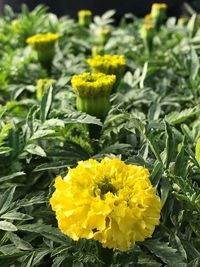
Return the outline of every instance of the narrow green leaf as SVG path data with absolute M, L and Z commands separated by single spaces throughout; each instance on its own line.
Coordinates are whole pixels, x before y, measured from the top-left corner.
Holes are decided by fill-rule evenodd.
M 175 146 L 174 141 L 174 136 L 172 130 L 172 129 L 169 124 L 165 121 L 165 125 L 166 139 L 166 156 L 165 165 L 166 169 L 168 168 L 173 159 Z
M 46 157 L 46 154 L 44 150 L 39 146 L 35 144 L 30 144 L 25 147 L 25 151 L 29 152 L 30 154 L 37 155 L 42 157 Z
M 51 107 L 52 102 L 53 98 L 53 88 L 51 85 L 46 91 L 44 94 L 44 95 L 41 102 L 40 113 L 40 118 L 42 122 L 46 122 L 44 121 L 46 120 Z
M 11 231 L 9 232 L 13 231 L 17 231 L 17 227 L 10 222 L 6 221 L 0 221 L 0 230 L 7 231 Z

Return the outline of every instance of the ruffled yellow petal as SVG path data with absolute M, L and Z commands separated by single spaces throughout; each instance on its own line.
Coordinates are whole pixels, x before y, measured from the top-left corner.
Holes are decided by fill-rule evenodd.
M 131 165 L 127 165 L 118 158 L 111 159 L 106 158 L 99 162 L 95 160 L 81 161 L 76 168 L 70 170 L 65 178 L 57 177 L 55 183 L 55 190 L 50 201 L 52 208 L 56 213 L 59 227 L 61 231 L 75 240 L 82 238 L 98 240 L 105 247 L 126 251 L 138 241 L 142 241 L 153 234 L 155 226 L 159 224 L 161 205 L 160 200 L 151 184 L 149 177 L 150 175 L 148 170 L 140 166 Z

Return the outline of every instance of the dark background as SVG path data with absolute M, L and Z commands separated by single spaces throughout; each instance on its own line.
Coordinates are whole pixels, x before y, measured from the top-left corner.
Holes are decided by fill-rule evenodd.
M 75 18 L 78 10 L 83 9 L 90 9 L 94 15 L 98 14 L 100 15 L 106 11 L 106 10 L 113 9 L 117 10 L 116 19 L 120 19 L 125 13 L 133 13 L 137 16 L 143 16 L 150 12 L 151 6 L 154 2 L 162 2 L 167 3 L 168 7 L 168 11 L 169 15 L 174 16 L 179 16 L 181 12 L 182 8 L 183 0 L 164 0 L 166 1 L 158 0 L 157 1 L 151 0 L 42 0 L 0 0 L 0 13 L 2 13 L 4 4 L 9 4 L 16 12 L 20 12 L 21 8 L 21 4 L 24 3 L 28 5 L 31 10 L 39 4 L 44 4 L 49 6 L 49 10 L 59 16 L 67 14 Z M 187 2 L 194 2 L 194 4 L 197 7 L 200 0 L 188 0 Z

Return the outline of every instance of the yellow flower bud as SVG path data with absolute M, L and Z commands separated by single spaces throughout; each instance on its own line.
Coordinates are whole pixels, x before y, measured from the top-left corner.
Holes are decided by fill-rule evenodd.
M 28 38 L 27 38 L 26 42 L 37 52 L 39 62 L 41 63 L 42 67 L 44 67 L 49 72 L 51 68 L 52 63 L 55 53 L 55 42 L 58 40 L 59 36 L 58 34 L 54 33 L 46 33 L 44 34 L 37 34 Z
M 167 5 L 164 3 L 155 3 L 152 5 L 151 14 L 152 18 L 157 28 L 161 27 L 160 26 L 163 22 L 166 17 Z
M 110 108 L 110 103 L 109 96 L 113 87 L 115 83 L 116 79 L 115 75 L 108 75 L 101 73 L 84 73 L 80 75 L 73 75 L 71 82 L 73 87 L 77 95 L 77 110 L 82 111 L 101 119 L 103 122 Z
M 146 52 L 151 52 L 153 47 L 153 40 L 155 33 L 155 29 L 153 24 L 143 24 L 140 30 L 140 34 L 143 41 L 146 49 L 148 51 Z
M 80 10 L 78 13 L 78 24 L 81 26 L 88 27 L 91 22 L 92 18 L 92 12 L 89 10 Z

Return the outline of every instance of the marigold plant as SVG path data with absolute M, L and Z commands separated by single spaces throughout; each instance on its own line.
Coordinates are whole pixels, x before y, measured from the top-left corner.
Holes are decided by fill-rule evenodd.
M 60 176 L 56 178 L 55 185 L 56 189 L 50 200 L 51 205 L 56 214 L 58 225 L 62 232 L 75 240 L 82 238 L 98 240 L 103 246 L 112 249 L 118 249 L 122 251 L 126 251 L 138 241 L 143 241 L 154 233 L 155 226 L 159 224 L 161 206 L 160 199 L 157 195 L 149 179 L 150 174 L 148 170 L 142 166 L 130 165 L 126 164 L 118 158 L 105 158 L 100 162 L 92 159 L 79 162 L 77 167 L 69 170 L 67 175 L 63 180 Z

